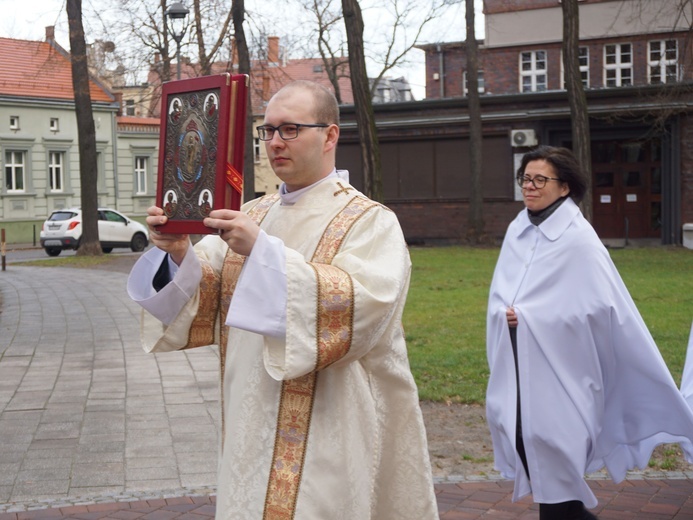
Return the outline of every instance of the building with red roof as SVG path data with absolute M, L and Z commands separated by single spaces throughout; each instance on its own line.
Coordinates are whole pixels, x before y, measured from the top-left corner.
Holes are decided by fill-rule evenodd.
M 0 78 L 0 159 L 2 163 L 0 197 L 0 217 L 8 242 L 25 242 L 37 237 L 41 224 L 53 210 L 81 205 L 79 147 L 70 54 L 55 41 L 53 27 L 46 27 L 46 41 L 34 41 L 0 38 L 0 68 L 3 72 Z M 113 207 L 129 214 L 142 214 L 153 199 L 158 141 L 158 119 L 134 121 L 130 118 L 118 119 L 119 103 L 117 97 L 98 79 L 90 78 L 90 91 L 96 136 L 98 205 Z

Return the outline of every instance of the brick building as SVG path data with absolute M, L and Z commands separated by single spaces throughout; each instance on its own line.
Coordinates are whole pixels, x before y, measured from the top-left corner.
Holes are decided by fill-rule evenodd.
M 592 146 L 593 224 L 602 239 L 657 239 L 666 244 L 681 244 L 682 224 L 693 221 L 693 95 L 690 29 L 684 22 L 693 14 L 677 11 L 678 2 L 671 0 L 584 0 L 580 2 L 580 65 L 589 108 Z M 521 155 L 537 143 L 571 147 L 570 110 L 563 85 L 562 46 L 562 9 L 559 0 L 484 0 L 485 39 L 479 42 L 479 72 L 483 127 L 483 161 L 484 216 L 487 234 L 500 239 L 510 220 L 522 206 L 521 195 L 514 182 L 514 172 Z M 468 123 L 465 42 L 426 44 L 426 102 L 375 108 L 382 151 L 386 203 L 396 210 L 410 242 L 463 239 L 468 211 Z M 351 168 L 356 185 L 361 167 L 353 159 L 357 142 L 350 127 L 347 106 L 340 157 Z

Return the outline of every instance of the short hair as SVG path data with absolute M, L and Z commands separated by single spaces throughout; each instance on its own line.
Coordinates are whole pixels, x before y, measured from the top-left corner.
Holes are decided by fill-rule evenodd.
M 293 89 L 304 90 L 310 92 L 314 100 L 314 115 L 317 123 L 332 124 L 339 125 L 339 107 L 335 96 L 329 89 L 318 83 L 306 80 L 296 80 L 286 85 L 279 90 L 276 95 L 280 94 Z
M 587 187 L 587 181 L 586 176 L 579 163 L 572 152 L 568 149 L 563 147 L 556 147 L 544 145 L 540 146 L 524 155 L 522 159 L 520 167 L 518 168 L 517 175 L 524 175 L 527 164 L 532 161 L 539 160 L 544 160 L 553 167 L 556 177 L 568 185 L 570 190 L 569 195 L 576 203 L 580 203 L 586 193 Z

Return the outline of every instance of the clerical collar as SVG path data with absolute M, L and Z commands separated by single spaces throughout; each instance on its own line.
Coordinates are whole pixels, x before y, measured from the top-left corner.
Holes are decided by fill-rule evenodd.
M 348 171 L 344 170 L 339 170 L 333 169 L 332 172 L 322 179 L 311 185 L 292 192 L 287 191 L 285 183 L 282 183 L 279 189 L 280 200 L 282 205 L 294 205 L 302 196 L 320 183 L 332 177 L 337 177 L 348 181 Z
M 554 213 L 557 208 L 567 199 L 567 196 L 558 199 L 544 209 L 537 211 L 532 211 L 528 209 L 528 215 L 530 220 L 533 225 L 538 226 Z

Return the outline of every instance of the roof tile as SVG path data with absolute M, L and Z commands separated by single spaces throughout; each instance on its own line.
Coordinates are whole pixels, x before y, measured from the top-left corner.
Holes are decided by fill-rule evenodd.
M 3 73 L 0 77 L 0 95 L 28 98 L 67 100 L 74 100 L 71 65 L 70 60 L 48 42 L 21 40 L 0 37 L 0 69 Z M 90 79 L 90 91 L 92 102 L 102 102 L 113 103 L 114 99 L 109 92 Z

